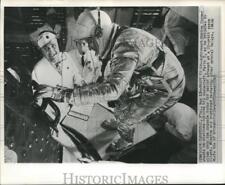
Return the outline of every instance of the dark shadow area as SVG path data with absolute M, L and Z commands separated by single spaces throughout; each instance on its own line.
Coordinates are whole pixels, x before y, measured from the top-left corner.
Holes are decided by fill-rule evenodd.
M 193 145 L 195 144 L 187 143 L 183 143 L 174 136 L 164 130 L 160 131 L 155 135 L 142 142 L 137 145 L 132 149 L 125 154 L 121 156 L 118 160 L 123 162 L 130 163 L 184 163 L 196 163 L 197 161 L 196 151 L 197 147 Z M 193 150 L 188 150 L 189 147 L 193 148 Z M 184 150 L 183 152 L 181 151 Z

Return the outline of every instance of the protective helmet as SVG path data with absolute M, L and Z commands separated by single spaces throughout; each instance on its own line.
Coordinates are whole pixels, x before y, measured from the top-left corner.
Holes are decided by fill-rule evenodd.
M 56 34 L 52 28 L 48 25 L 45 25 L 41 27 L 37 29 L 37 30 L 30 34 L 30 38 L 31 42 L 39 48 L 41 48 L 45 45 L 52 40 L 56 39 Z
M 99 10 L 95 10 L 89 11 L 91 10 L 86 10 L 80 14 L 77 20 L 73 31 L 72 32 L 73 40 L 80 40 L 89 38 L 93 38 L 97 40 L 98 45 L 100 52 L 104 49 L 103 47 L 109 38 L 112 28 L 112 24 L 111 20 L 109 16 L 106 12 Z

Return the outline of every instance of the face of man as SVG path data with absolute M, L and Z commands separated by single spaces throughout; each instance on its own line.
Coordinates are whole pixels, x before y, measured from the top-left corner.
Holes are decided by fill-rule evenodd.
M 83 55 L 89 50 L 89 48 L 88 43 L 86 39 L 81 39 L 76 41 L 76 45 L 80 54 Z
M 48 61 L 53 63 L 57 63 L 59 59 L 58 59 L 60 51 L 59 52 L 59 48 L 58 44 L 57 39 L 52 39 L 49 43 L 42 47 L 41 50 L 44 56 Z
M 96 38 L 92 37 L 90 37 L 82 39 L 76 40 L 75 39 L 76 45 L 81 55 L 85 55 L 88 51 L 92 50 L 95 51 L 95 52 L 98 56 L 99 52 L 99 48 L 98 43 Z

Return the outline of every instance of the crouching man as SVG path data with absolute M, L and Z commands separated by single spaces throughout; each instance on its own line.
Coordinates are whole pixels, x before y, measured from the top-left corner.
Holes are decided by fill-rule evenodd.
M 178 60 L 168 47 L 162 44 L 159 40 L 149 33 L 143 30 L 135 28 L 122 27 L 111 22 L 110 17 L 104 11 L 96 10 L 91 11 L 85 11 L 81 13 L 77 20 L 73 36 L 81 54 L 85 53 L 83 42 L 87 42 L 92 43 L 93 48 L 98 52 L 103 61 L 102 70 L 104 73 L 104 81 L 98 82 L 82 87 L 76 87 L 72 89 L 70 93 L 63 91 L 59 91 L 55 88 L 50 87 L 46 87 L 39 90 L 39 97 L 51 97 L 58 101 L 66 101 L 72 104 L 79 105 L 102 102 L 103 101 L 113 102 L 116 119 L 115 121 L 109 121 L 105 126 L 111 127 L 116 126 L 121 138 L 117 138 L 112 144 L 112 148 L 117 151 L 125 149 L 133 144 L 134 131 L 136 124 L 140 123 L 148 116 L 162 113 L 177 103 L 182 96 L 185 85 L 185 78 L 183 68 Z

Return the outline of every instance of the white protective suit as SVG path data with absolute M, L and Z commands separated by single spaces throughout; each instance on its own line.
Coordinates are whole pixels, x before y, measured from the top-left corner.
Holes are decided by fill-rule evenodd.
M 48 85 L 53 87 L 60 86 L 68 88 L 73 88 L 74 84 L 79 85 L 81 85 L 82 80 L 80 72 L 81 67 L 79 62 L 80 58 L 77 50 L 73 50 L 71 53 L 66 52 L 60 53 L 63 55 L 62 74 L 62 75 L 58 72 L 54 66 L 45 58 L 42 58 L 35 66 L 32 73 L 32 80 L 36 81 L 39 84 L 43 84 Z M 62 162 L 76 162 L 77 158 L 81 157 L 80 156 L 80 153 L 76 152 L 75 153 L 73 152 L 78 150 L 74 149 L 71 149 L 70 146 L 74 147 L 73 143 L 69 140 L 67 138 L 65 134 L 62 130 L 59 124 L 58 123 L 59 137 L 58 139 L 66 140 L 68 147 L 63 147 L 63 158 Z M 58 107 L 60 110 L 61 116 L 60 121 L 66 116 L 69 111 L 70 111 L 70 107 L 67 103 L 61 102 L 55 102 L 55 103 Z M 51 110 L 47 110 L 48 114 L 51 116 L 52 113 Z M 76 60 L 78 61 L 76 62 L 73 60 L 75 56 L 77 56 Z M 72 58 L 72 53 L 73 51 L 73 59 Z M 41 103 L 40 101 L 38 104 Z M 71 108 L 72 110 L 74 107 Z

